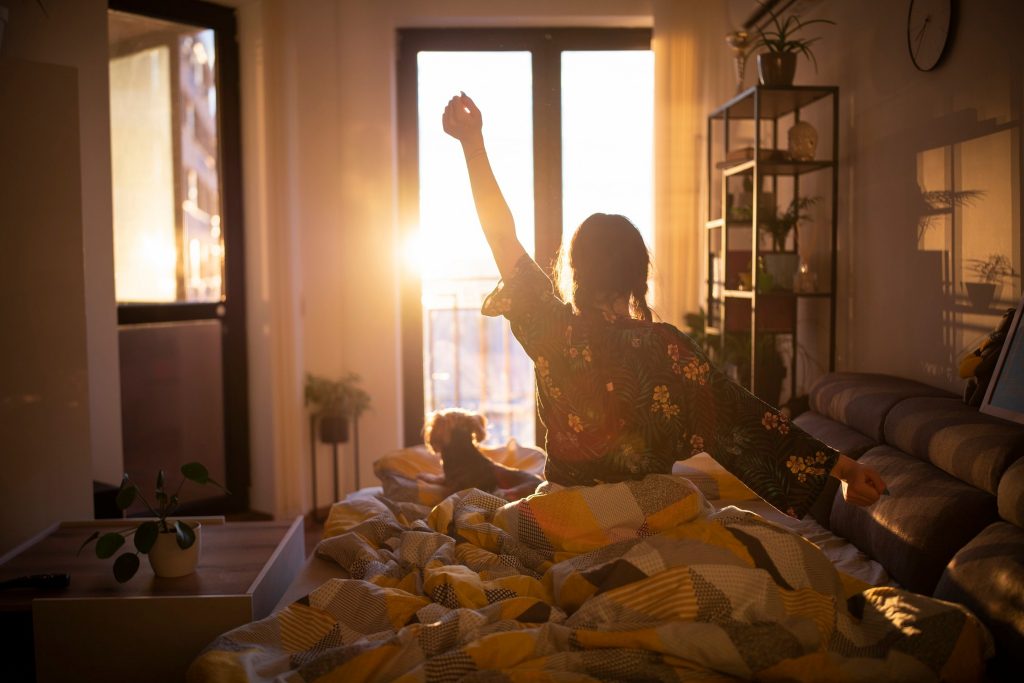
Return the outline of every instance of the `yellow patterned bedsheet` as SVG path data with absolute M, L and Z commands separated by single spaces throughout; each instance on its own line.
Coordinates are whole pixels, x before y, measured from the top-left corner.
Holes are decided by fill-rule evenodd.
M 188 675 L 191 681 L 499 681 L 684 680 L 881 681 L 977 680 L 992 649 L 986 629 L 964 608 L 893 588 L 868 588 L 846 601 L 842 581 L 826 557 L 810 542 L 751 513 L 730 507 L 715 512 L 696 485 L 679 476 L 651 475 L 641 481 L 557 490 L 510 503 L 472 488 L 447 497 L 433 508 L 383 497 L 351 499 L 335 504 L 317 553 L 338 563 L 353 578 L 332 580 L 275 615 L 224 634 L 195 661 Z

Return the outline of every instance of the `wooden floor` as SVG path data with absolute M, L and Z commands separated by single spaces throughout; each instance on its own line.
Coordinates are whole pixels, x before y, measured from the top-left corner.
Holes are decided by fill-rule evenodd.
M 323 531 L 323 522 L 317 521 L 311 513 L 305 514 L 305 553 L 306 557 L 310 556 L 321 539 Z M 225 515 L 226 521 L 268 521 L 274 518 L 270 515 L 265 513 L 255 512 L 244 512 L 242 513 L 233 513 Z M 320 511 L 319 516 L 322 519 L 326 518 L 329 508 L 325 508 Z

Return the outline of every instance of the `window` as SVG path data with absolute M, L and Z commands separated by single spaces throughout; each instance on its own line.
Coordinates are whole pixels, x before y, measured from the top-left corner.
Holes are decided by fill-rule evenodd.
M 111 58 L 109 63 L 116 292 L 118 302 L 213 302 L 222 299 L 224 256 L 221 220 L 214 30 L 113 11 L 110 15 Z
M 424 413 L 451 405 L 478 410 L 488 417 L 490 438 L 501 443 L 513 436 L 522 444 L 538 443 L 532 365 L 502 319 L 485 318 L 478 313 L 484 297 L 500 278 L 478 224 L 460 146 L 441 131 L 440 114 L 450 97 L 462 90 L 471 95 L 483 111 L 490 161 L 515 218 L 520 241 L 543 267 L 550 267 L 563 235 L 570 235 L 580 221 L 594 211 L 621 213 L 632 218 L 652 245 L 653 65 L 649 30 L 578 30 L 549 31 L 489 30 L 411 30 L 401 32 L 399 104 L 403 219 L 407 235 L 407 274 L 403 287 L 403 331 L 406 443 L 419 443 Z

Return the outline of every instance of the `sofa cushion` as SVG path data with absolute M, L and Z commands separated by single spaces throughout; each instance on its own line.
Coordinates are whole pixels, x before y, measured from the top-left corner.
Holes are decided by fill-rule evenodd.
M 1014 524 L 1019 527 L 1024 528 L 1024 459 L 1020 459 L 1010 466 L 1000 481 L 997 494 L 998 512 L 1003 519 Z
M 879 443 L 883 441 L 883 431 L 885 416 L 894 405 L 904 399 L 917 396 L 933 396 L 956 397 L 949 392 L 911 380 L 878 374 L 844 372 L 828 373 L 818 380 L 810 391 L 810 406 L 812 410 L 855 429 Z
M 1009 466 L 1024 455 L 1024 427 L 984 414 L 955 398 L 921 397 L 902 400 L 891 408 L 885 420 L 884 439 L 887 444 L 934 464 L 946 472 L 980 489 L 996 494 L 1000 479 Z
M 997 645 L 997 657 L 1006 668 L 1019 670 L 1024 664 L 1024 530 L 1007 522 L 999 521 L 989 526 L 957 553 L 945 570 L 935 590 L 935 597 L 964 604 L 983 620 L 990 629 Z
M 858 458 L 869 449 L 878 444 L 860 432 L 813 411 L 808 411 L 795 418 L 792 422 L 817 439 L 854 459 Z M 828 527 L 834 498 L 840 482 L 830 477 L 816 501 L 812 506 L 808 514 L 824 527 Z
M 829 523 L 834 533 L 845 537 L 884 566 L 896 581 L 913 591 L 931 594 L 947 564 L 957 551 L 997 518 L 995 496 L 968 485 L 925 462 L 886 445 L 881 445 L 868 451 L 858 460 L 877 470 L 883 477 L 891 494 L 883 497 L 868 509 L 847 504 L 838 491 Z

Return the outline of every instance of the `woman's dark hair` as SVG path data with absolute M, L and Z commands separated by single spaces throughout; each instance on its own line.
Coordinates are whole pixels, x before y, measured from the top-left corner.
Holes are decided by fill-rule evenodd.
M 582 222 L 573 235 L 568 248 L 563 245 L 556 263 L 556 283 L 563 299 L 571 304 L 577 313 L 584 309 L 610 304 L 619 296 L 627 299 L 632 317 L 651 322 L 652 314 L 646 300 L 650 262 L 649 252 L 638 229 L 624 215 L 595 213 Z

